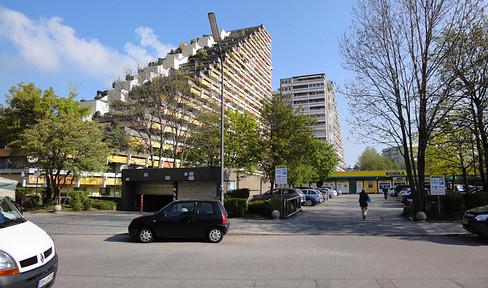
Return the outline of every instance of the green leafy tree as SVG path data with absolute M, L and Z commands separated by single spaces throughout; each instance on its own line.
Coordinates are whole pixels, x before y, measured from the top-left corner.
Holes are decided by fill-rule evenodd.
M 380 155 L 375 149 L 371 147 L 367 147 L 360 156 L 358 160 L 357 166 L 360 171 L 375 171 L 394 170 L 399 169 L 399 165 L 392 159 L 388 157 Z
M 52 88 L 44 91 L 36 87 L 34 83 L 25 84 L 21 82 L 9 90 L 9 95 L 5 95 L 6 101 L 6 107 L 0 110 L 0 137 L 11 145 L 25 129 L 29 128 L 46 118 L 55 115 L 72 115 L 75 117 L 87 116 L 90 112 L 88 107 L 83 108 L 79 107 L 79 102 L 73 99 L 76 97 L 76 87 L 72 87 L 69 97 L 65 98 L 57 96 Z
M 289 184 L 300 184 L 309 181 L 311 176 L 309 168 L 305 169 L 301 165 L 309 165 L 310 154 L 313 150 L 312 133 L 313 119 L 298 112 L 293 111 L 292 107 L 284 102 L 284 96 L 275 95 L 272 100 L 264 105 L 261 111 L 261 120 L 264 126 L 262 133 L 264 137 L 262 146 L 264 154 L 260 163 L 266 177 L 274 186 L 275 170 L 276 166 L 289 166 L 288 173 L 290 179 Z
M 102 141 L 103 137 L 103 133 L 99 127 L 93 122 L 89 121 L 85 122 L 69 115 L 62 115 L 58 116 L 50 116 L 39 121 L 36 125 L 24 130 L 14 144 L 27 153 L 33 159 L 37 160 L 35 165 L 44 171 L 54 192 L 54 199 L 59 203 L 60 190 L 64 184 L 71 185 L 70 177 L 78 177 L 81 171 L 90 171 L 99 172 L 105 170 L 106 158 L 108 155 L 108 148 L 106 143 Z
M 190 144 L 191 146 L 187 160 L 185 164 L 187 166 L 220 167 L 220 137 L 221 133 L 220 126 L 220 115 L 212 112 L 206 112 L 199 115 L 198 118 L 200 125 L 193 127 Z M 224 145 L 225 143 L 225 137 L 224 139 Z
M 129 141 L 129 137 L 127 133 L 120 126 L 120 121 L 117 119 L 113 119 L 110 124 L 104 127 L 103 130 L 104 134 L 103 141 L 107 143 L 108 147 L 113 150 L 126 151 L 130 149 Z
M 245 174 L 250 173 L 256 170 L 262 152 L 261 145 L 259 124 L 256 118 L 247 111 L 243 113 L 229 109 L 225 110 L 224 127 L 224 166 L 237 169 L 238 178 L 241 173 Z M 220 115 L 210 111 L 205 113 L 200 114 L 199 121 L 201 124 L 193 129 L 192 134 L 190 153 L 187 165 L 196 165 L 212 167 L 220 166 L 220 139 L 221 135 L 220 122 Z
M 339 161 L 339 159 L 333 148 L 333 145 L 324 142 L 317 139 L 313 139 L 313 152 L 311 156 L 311 162 L 319 181 L 323 181 L 330 177 L 334 171 Z

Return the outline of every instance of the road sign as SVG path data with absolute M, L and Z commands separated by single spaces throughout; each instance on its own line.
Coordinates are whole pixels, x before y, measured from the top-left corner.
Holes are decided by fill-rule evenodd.
M 444 195 L 446 194 L 445 179 L 442 175 L 432 175 L 430 178 L 430 183 L 431 195 Z
M 280 166 L 275 168 L 275 184 L 287 184 L 287 167 L 283 166 Z

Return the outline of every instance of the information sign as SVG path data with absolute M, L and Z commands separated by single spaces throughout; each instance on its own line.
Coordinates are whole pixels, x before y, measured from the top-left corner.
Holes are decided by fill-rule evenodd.
M 432 175 L 430 178 L 430 183 L 431 195 L 444 195 L 446 194 L 445 179 L 442 175 Z
M 275 184 L 287 184 L 287 167 L 283 166 L 280 166 L 275 168 Z

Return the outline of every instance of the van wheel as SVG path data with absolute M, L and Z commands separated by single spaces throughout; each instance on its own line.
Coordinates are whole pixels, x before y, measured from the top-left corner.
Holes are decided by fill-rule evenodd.
M 313 206 L 313 204 L 314 204 L 312 200 L 308 199 L 307 201 L 306 199 L 306 206 Z
M 222 231 L 218 228 L 214 227 L 208 231 L 207 236 L 208 241 L 212 243 L 218 243 L 222 240 L 224 235 Z
M 144 243 L 148 243 L 153 241 L 154 239 L 154 234 L 151 229 L 147 228 L 143 228 L 139 231 L 138 236 L 138 238 L 140 242 Z

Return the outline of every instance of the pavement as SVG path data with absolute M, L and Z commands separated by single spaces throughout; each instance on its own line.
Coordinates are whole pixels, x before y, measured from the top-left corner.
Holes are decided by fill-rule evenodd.
M 305 206 L 302 212 L 286 220 L 261 220 L 237 218 L 230 219 L 231 226 L 228 235 L 363 235 L 390 236 L 438 236 L 471 234 L 462 228 L 460 221 L 429 221 L 423 222 L 411 221 L 401 216 L 404 205 L 394 198 L 385 199 L 379 194 L 370 195 L 372 201 L 369 206 L 367 219 L 363 220 L 358 203 L 358 195 L 350 195 L 344 194 L 333 198 L 319 205 L 309 207 Z M 24 216 L 42 228 L 50 234 L 78 234 L 112 235 L 128 233 L 127 228 L 132 219 L 139 216 L 140 212 L 126 211 L 87 211 L 82 212 L 36 213 L 26 212 Z

